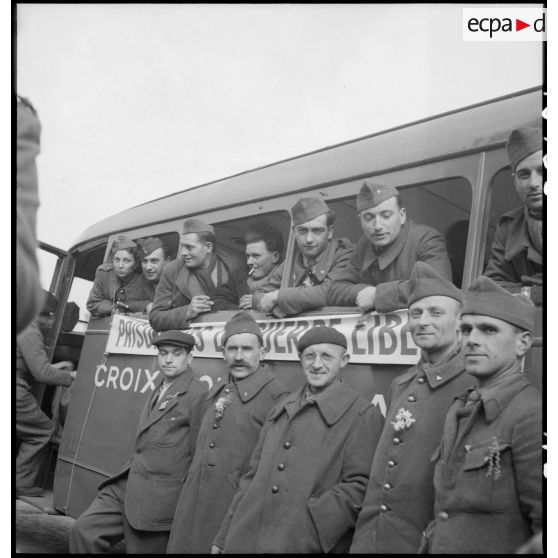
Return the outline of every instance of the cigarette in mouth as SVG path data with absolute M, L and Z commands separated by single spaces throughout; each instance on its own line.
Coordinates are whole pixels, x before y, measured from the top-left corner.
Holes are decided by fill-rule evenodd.
M 250 276 L 253 272 L 255 268 L 253 267 L 251 268 L 250 269 L 248 273 L 248 276 Z

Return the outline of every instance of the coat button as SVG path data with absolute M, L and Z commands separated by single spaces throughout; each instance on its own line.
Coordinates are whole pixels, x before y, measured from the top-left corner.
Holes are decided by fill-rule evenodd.
M 426 380 L 425 379 L 422 375 L 421 377 L 419 377 L 417 381 L 418 381 L 419 384 L 421 384 L 425 383 Z
M 390 468 L 395 466 L 396 464 L 397 463 L 393 460 L 389 460 L 388 463 L 388 465 Z
M 213 424 L 213 429 L 216 429 L 220 426 L 216 423 Z
M 448 513 L 444 511 L 443 511 L 438 514 L 438 518 L 445 521 L 446 520 L 449 518 Z
M 275 485 L 271 488 L 272 493 L 275 494 L 279 492 L 279 487 Z
M 393 442 L 394 445 L 398 445 L 402 442 L 401 441 L 398 437 L 394 437 Z
M 384 489 L 387 490 L 391 489 L 392 487 L 393 486 L 389 483 L 385 483 L 384 485 Z
M 213 442 L 212 441 L 209 445 L 210 448 L 212 449 L 216 447 L 216 444 Z
M 380 511 L 383 512 L 384 512 L 388 511 L 388 507 L 384 504 L 383 503 L 380 507 Z
M 408 401 L 410 402 L 414 402 L 416 401 L 416 397 L 413 395 L 409 395 L 408 397 Z
M 230 388 L 225 388 L 225 390 L 224 390 L 226 394 L 228 394 L 232 391 L 231 390 Z
M 279 471 L 283 471 L 285 469 L 285 465 L 283 463 L 279 463 L 281 464 L 278 464 L 277 468 Z
M 291 443 L 289 442 L 285 442 L 284 444 L 284 448 L 287 449 L 289 449 L 291 447 Z

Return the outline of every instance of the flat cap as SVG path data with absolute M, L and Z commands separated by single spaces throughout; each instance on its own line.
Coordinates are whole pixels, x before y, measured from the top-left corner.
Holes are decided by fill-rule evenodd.
M 512 294 L 489 278 L 482 276 L 471 283 L 470 287 L 466 294 L 462 315 L 468 314 L 488 316 L 502 320 L 523 330 L 534 333 L 536 309 L 532 301 L 523 294 Z
M 299 199 L 291 209 L 292 221 L 293 226 L 298 226 L 328 212 L 329 208 L 321 197 L 304 197 Z
M 236 334 L 247 333 L 251 333 L 257 336 L 262 342 L 262 335 L 260 326 L 249 313 L 245 311 L 241 311 L 236 314 L 226 323 L 222 340 L 222 344 L 224 345 L 229 337 Z
M 375 207 L 390 198 L 398 195 L 398 192 L 396 188 L 390 185 L 384 185 L 376 183 L 370 183 L 365 181 L 362 186 L 360 191 L 357 196 L 356 206 L 358 212 Z
M 200 233 L 209 232 L 214 234 L 214 227 L 211 225 L 206 223 L 202 220 L 197 218 L 191 218 L 184 221 L 183 226 L 183 234 L 196 233 Z
M 138 245 L 132 240 L 128 237 L 124 235 L 119 235 L 113 244 L 113 253 L 120 250 L 133 249 L 137 249 Z
M 542 129 L 528 126 L 523 126 L 512 131 L 507 142 L 506 146 L 513 173 L 517 164 L 530 155 L 542 149 Z
M 326 326 L 318 326 L 312 328 L 303 335 L 298 342 L 297 347 L 298 352 L 301 353 L 308 347 L 312 345 L 326 343 L 338 345 L 346 349 L 347 349 L 347 341 L 345 336 L 335 328 Z
M 158 249 L 163 247 L 164 245 L 163 241 L 157 237 L 150 237 L 138 242 L 142 250 L 144 257 L 148 256 L 153 252 Z
M 43 303 L 40 314 L 47 314 L 56 312 L 58 305 L 58 301 L 56 297 L 51 293 L 42 288 Z
M 161 332 L 158 336 L 153 339 L 152 344 L 158 347 L 159 345 L 164 344 L 172 345 L 186 348 L 191 349 L 195 344 L 195 338 L 190 334 L 177 330 L 169 330 L 167 331 Z
M 429 265 L 424 262 L 419 261 L 414 265 L 409 278 L 409 289 L 407 301 L 408 306 L 421 299 L 431 296 L 443 296 L 452 298 L 463 304 L 465 294 L 450 281 L 439 273 Z

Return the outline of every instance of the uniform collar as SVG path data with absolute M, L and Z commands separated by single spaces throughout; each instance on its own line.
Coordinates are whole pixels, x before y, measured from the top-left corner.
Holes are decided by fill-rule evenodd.
M 377 261 L 379 269 L 383 270 L 389 266 L 399 255 L 402 251 L 407 242 L 409 232 L 410 222 L 408 219 L 402 227 L 398 236 L 393 243 L 388 246 L 383 251 L 377 252 L 373 244 L 369 241 L 367 241 L 362 265 L 362 270 L 369 268 Z
M 522 206 L 511 211 L 507 212 L 504 216 L 509 218 L 509 224 L 507 228 L 507 233 L 505 247 L 505 260 L 510 261 L 520 253 L 526 251 L 528 259 L 535 262 L 540 262 L 541 257 L 534 249 L 531 242 L 528 231 L 528 227 L 524 212 L 524 207 Z
M 318 257 L 315 263 L 310 266 L 305 266 L 303 255 L 299 250 L 298 255 L 298 261 L 300 268 L 295 271 L 300 271 L 300 277 L 295 277 L 295 283 L 300 279 L 307 269 L 311 269 L 318 280 L 322 282 L 333 265 L 339 242 L 338 238 L 333 238 L 328 241 L 328 244 L 323 252 Z
M 256 396 L 265 386 L 275 378 L 269 368 L 265 363 L 261 363 L 257 371 L 247 377 L 240 380 L 234 380 L 230 375 L 227 383 L 221 382 L 215 385 L 208 394 L 207 399 L 212 399 L 227 386 L 231 389 L 234 389 L 238 392 L 240 401 L 246 403 Z
M 338 422 L 347 411 L 358 396 L 358 394 L 347 385 L 343 380 L 339 379 L 329 386 L 315 398 L 315 404 L 326 423 L 331 426 Z M 268 421 L 275 421 L 285 411 L 290 419 L 301 409 L 301 401 L 306 385 L 304 385 L 295 392 L 285 397 L 282 401 L 268 416 Z

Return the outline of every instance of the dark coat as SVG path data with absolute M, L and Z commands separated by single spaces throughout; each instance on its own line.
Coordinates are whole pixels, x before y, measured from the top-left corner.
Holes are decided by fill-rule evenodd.
M 305 386 L 282 400 L 269 415 L 251 460 L 249 471 L 241 480 L 239 490 L 232 503 L 215 542 L 226 553 L 318 553 L 334 551 L 344 552 L 348 549 L 356 519 L 366 488 L 375 444 L 370 442 L 376 439 L 382 424 L 380 412 L 342 381 L 337 381 L 320 393 L 313 404 L 302 402 Z
M 357 294 L 367 286 L 376 286 L 375 309 L 379 312 L 388 312 L 407 307 L 407 298 L 411 271 L 416 261 L 422 261 L 430 265 L 445 277 L 451 280 L 451 266 L 443 236 L 433 228 L 407 220 L 396 240 L 381 253 L 376 253 L 373 244 L 363 235 L 358 242 L 346 274 L 338 279 L 331 286 L 328 292 L 328 305 L 339 306 L 355 306 Z
M 482 401 L 475 406 L 472 415 L 456 419 L 456 412 L 465 407 L 467 393 L 461 394 L 447 414 L 441 446 L 432 458 L 436 461 L 434 478 L 436 518 L 427 530 L 429 552 L 447 554 L 511 554 L 542 528 L 542 501 L 543 497 L 542 478 L 542 402 L 540 394 L 522 373 L 516 373 L 494 388 L 491 393 L 482 394 Z M 456 439 L 456 424 L 462 427 Z
M 109 263 L 99 265 L 97 269 L 93 286 L 87 301 L 86 306 L 90 313 L 94 316 L 104 316 L 112 313 L 117 294 L 120 289 L 124 292 L 120 294 L 125 298 L 125 303 L 129 305 L 131 312 L 145 312 L 146 307 L 152 300 L 150 297 L 150 290 L 144 277 L 141 273 L 134 272 L 122 281 L 116 275 L 113 264 Z
M 72 378 L 69 371 L 56 368 L 49 361 L 44 346 L 44 339 L 36 320 L 35 319 L 16 339 L 16 376 L 18 385 L 21 385 L 30 389 L 34 387 L 37 382 L 54 385 L 68 386 L 72 384 Z
M 146 402 L 141 414 L 135 442 L 135 452 L 128 462 L 118 474 L 100 484 L 99 489 L 122 477 L 127 476 L 124 505 L 127 520 L 134 529 L 146 531 L 170 531 L 177 501 L 190 467 L 194 452 L 199 429 L 203 415 L 208 406 L 206 386 L 194 379 L 190 369 L 178 377 L 168 389 L 161 402 L 151 410 L 152 403 L 157 396 L 162 380 Z
M 214 257 L 207 274 L 194 269 L 189 269 L 181 258 L 170 262 L 164 269 L 156 291 L 152 309 L 149 318 L 150 323 L 154 330 L 163 331 L 175 329 L 182 330 L 189 326 L 192 316 L 189 311 L 189 304 L 193 296 L 204 295 L 211 297 L 215 294 L 216 287 L 212 280 L 207 277 L 215 275 L 217 288 L 227 282 L 232 275 L 242 272 L 242 262 L 219 255 Z
M 422 533 L 434 516 L 434 489 L 432 480 L 434 468 L 431 457 L 441 438 L 445 416 L 456 395 L 474 383 L 474 379 L 465 372 L 460 352 L 456 350 L 446 362 L 433 365 L 421 361 L 393 381 L 390 390 L 390 401 L 384 428 L 377 446 L 372 466 L 368 488 L 357 522 L 351 549 L 351 553 L 410 554 L 416 553 L 420 545 Z M 397 433 L 392 423 L 401 407 L 411 412 L 416 421 L 408 430 Z
M 528 227 L 525 215 L 525 210 L 522 206 L 504 214 L 500 219 L 493 243 L 491 257 L 483 274 L 506 287 L 526 285 L 536 286 L 542 285 L 543 275 L 543 262 L 542 255 L 537 252 L 533 246 L 529 236 Z
M 204 417 L 198 439 L 194 460 L 178 503 L 167 552 L 172 553 L 210 553 L 212 543 L 237 489 L 240 477 L 246 472 L 251 455 L 268 412 L 288 390 L 275 377 L 266 365 L 262 365 L 258 371 L 247 377 L 236 382 L 220 383 L 214 386 L 207 397 L 211 404 Z M 220 419 L 216 418 L 215 402 L 222 397 L 230 396 L 231 400 Z

